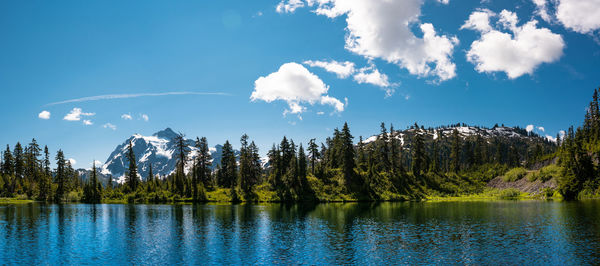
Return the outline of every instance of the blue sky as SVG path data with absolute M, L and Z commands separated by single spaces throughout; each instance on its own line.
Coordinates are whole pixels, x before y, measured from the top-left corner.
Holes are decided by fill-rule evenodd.
M 524 127 L 528 125 L 545 127 L 545 133 L 555 137 L 559 130 L 580 124 L 594 88 L 599 86 L 600 66 L 599 21 L 592 16 L 599 8 L 580 8 L 583 2 L 598 5 L 592 0 L 531 1 L 406 0 L 391 4 L 384 1 L 276 0 L 267 1 L 5 1 L 0 3 L 0 105 L 1 143 L 13 145 L 18 141 L 26 144 L 33 138 L 48 145 L 53 155 L 59 147 L 77 161 L 75 167 L 89 167 L 93 159 L 103 161 L 116 146 L 134 133 L 149 135 L 168 126 L 191 137 L 206 136 L 212 146 L 228 139 L 237 147 L 241 134 L 246 133 L 260 146 L 262 154 L 285 135 L 305 144 L 311 137 L 322 141 L 347 120 L 356 138 L 377 133 L 380 122 L 393 123 L 396 128 L 404 128 L 417 122 L 428 127 L 461 122 L 492 127 L 495 123 Z M 151 96 L 56 103 L 86 96 L 164 94 Z M 354 64 L 345 74 L 333 73 L 315 65 L 317 61 L 330 67 L 335 62 Z M 84 115 L 64 118 L 77 107 Z M 43 110 L 50 113 L 49 120 L 38 117 Z M 523 25 L 533 20 L 538 21 L 528 28 Z

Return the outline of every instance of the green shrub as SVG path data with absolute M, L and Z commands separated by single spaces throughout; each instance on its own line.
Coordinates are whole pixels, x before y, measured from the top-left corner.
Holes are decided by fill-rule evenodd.
M 529 182 L 533 182 L 537 180 L 539 177 L 539 171 L 534 171 L 527 173 L 526 178 Z
M 542 189 L 541 194 L 544 198 L 552 198 L 555 192 L 554 189 L 550 188 L 551 187 L 547 187 Z
M 563 168 L 554 164 L 543 167 L 543 168 L 540 169 L 538 178 L 543 182 L 545 182 L 553 178 L 558 179 L 563 171 Z
M 502 177 L 504 181 L 509 182 L 513 182 L 519 180 L 524 177 L 527 173 L 526 169 L 525 169 L 522 167 L 517 167 L 519 168 L 514 168 L 509 171 Z
M 508 188 L 510 189 L 505 189 L 499 192 L 499 198 L 504 199 L 514 199 L 519 197 L 521 193 L 519 190 L 512 188 Z

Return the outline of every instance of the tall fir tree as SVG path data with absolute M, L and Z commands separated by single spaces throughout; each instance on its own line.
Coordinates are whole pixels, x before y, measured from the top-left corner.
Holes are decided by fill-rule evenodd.
M 128 165 L 128 169 L 126 179 L 126 184 L 128 185 L 129 189 L 131 192 L 135 192 L 137 189 L 138 185 L 137 162 L 133 148 L 133 145 L 131 139 L 129 142 L 127 154 Z

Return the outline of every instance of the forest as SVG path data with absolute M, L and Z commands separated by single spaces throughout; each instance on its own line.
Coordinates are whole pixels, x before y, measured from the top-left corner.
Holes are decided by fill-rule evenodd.
M 128 148 L 127 158 L 129 166 L 124 182 L 118 183 L 111 179 L 101 182 L 95 164 L 88 178 L 83 179 L 66 158 L 61 149 L 53 156 L 34 139 L 27 146 L 17 143 L 11 148 L 8 144 L 2 155 L 0 174 L 0 197 L 52 202 L 84 202 L 89 203 L 112 202 L 200 202 L 215 201 L 238 202 L 339 201 L 389 201 L 422 200 L 430 196 L 452 196 L 482 193 L 491 179 L 502 175 L 507 182 L 525 178 L 530 181 L 555 179 L 557 185 L 556 190 L 544 193 L 571 200 L 598 195 L 600 182 L 600 116 L 598 90 L 594 90 L 583 124 L 575 129 L 572 125 L 564 135 L 558 135 L 555 142 L 518 127 L 511 128 L 496 125 L 491 128 L 473 127 L 481 132 L 501 132 L 508 129 L 517 136 L 466 134 L 459 129 L 469 127 L 463 123 L 435 128 L 425 128 L 416 123 L 403 132 L 381 123 L 379 135 L 368 141 L 353 136 L 347 122 L 322 144 L 312 139 L 305 145 L 284 137 L 268 151 L 268 162 L 264 163 L 261 159 L 257 145 L 245 134 L 240 138 L 239 155 L 234 151 L 232 144 L 227 140 L 223 146 L 221 162 L 213 167 L 207 138 L 196 138 L 195 146 L 200 152 L 190 161 L 188 147 L 182 134 L 175 138 L 177 165 L 172 174 L 163 177 L 152 174 L 151 166 L 148 176 L 140 177 L 131 142 Z M 52 159 L 56 167 L 51 168 Z

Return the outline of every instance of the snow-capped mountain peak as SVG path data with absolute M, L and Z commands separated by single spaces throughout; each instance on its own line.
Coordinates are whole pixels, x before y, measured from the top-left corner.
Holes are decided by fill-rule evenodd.
M 124 142 L 116 147 L 104 164 L 100 168 L 100 172 L 104 175 L 111 175 L 119 182 L 123 182 L 128 169 L 129 163 L 127 156 L 130 141 L 135 155 L 138 172 L 139 177 L 144 181 L 148 176 L 150 166 L 152 166 L 153 174 L 160 177 L 164 177 L 174 172 L 177 162 L 176 153 L 176 144 L 174 140 L 178 135 L 170 127 L 148 136 L 139 134 L 135 134 L 130 137 Z M 188 172 L 191 168 L 193 160 L 198 154 L 198 150 L 195 146 L 195 141 L 191 139 L 186 139 L 185 142 L 189 149 L 188 158 L 185 171 Z M 209 149 L 213 159 L 213 166 L 216 166 L 220 161 L 222 145 L 217 145 Z

